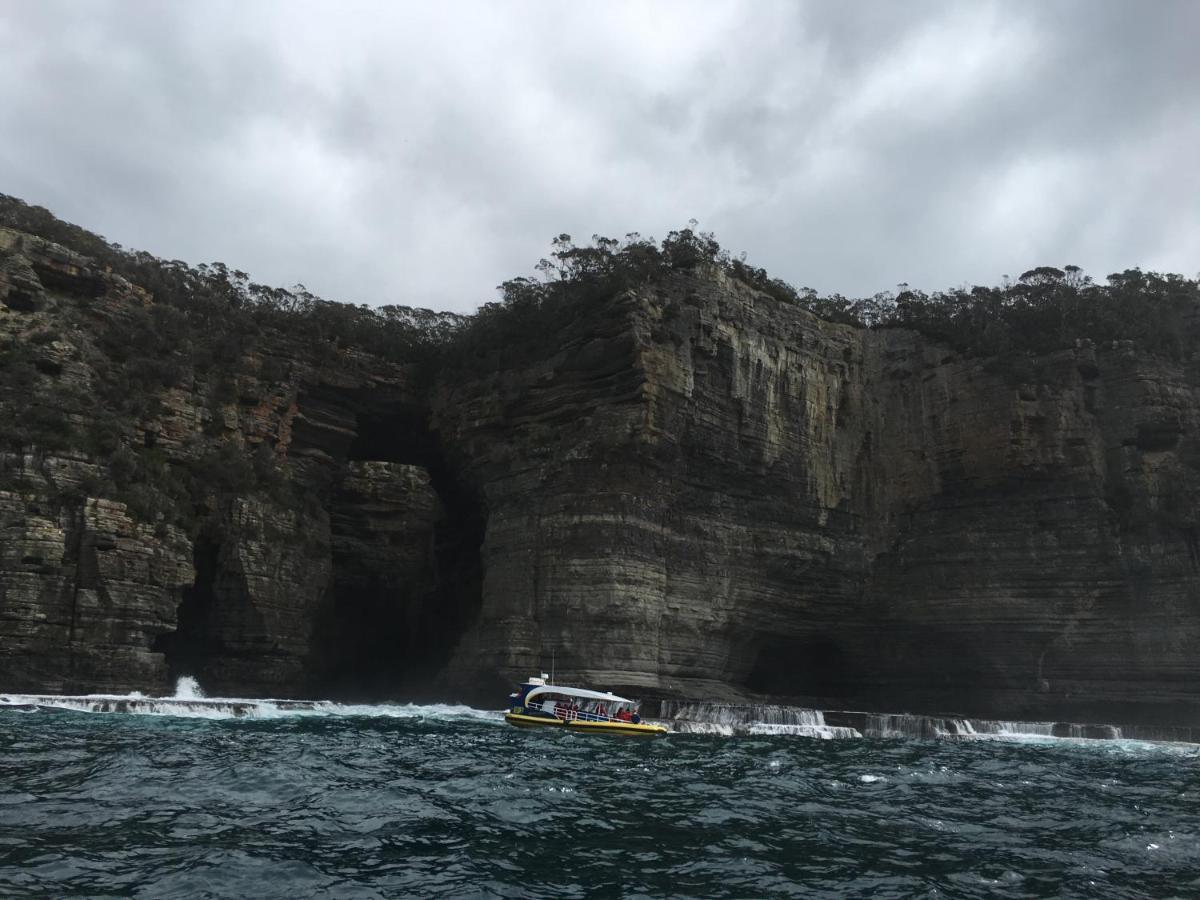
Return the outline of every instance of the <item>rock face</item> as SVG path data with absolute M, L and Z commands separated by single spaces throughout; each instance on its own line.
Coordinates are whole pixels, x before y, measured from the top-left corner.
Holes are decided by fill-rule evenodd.
M 1196 554 L 1198 397 L 1194 382 L 1175 366 L 1136 357 L 1128 346 L 1078 348 L 1039 360 L 1037 382 L 1011 384 L 976 362 L 937 359 L 935 351 L 908 336 L 885 335 L 873 416 L 883 445 L 901 449 L 880 466 L 879 493 L 888 505 L 873 557 L 871 593 L 893 629 L 877 646 L 888 662 L 889 696 L 915 698 L 926 706 L 944 697 L 1017 714 L 1067 713 L 1090 721 L 1196 718 L 1200 684 L 1193 652 L 1200 640 L 1200 571 Z
M 478 683 L 497 671 L 513 678 L 555 663 L 569 677 L 653 694 L 715 698 L 750 690 L 834 705 L 1125 721 L 1193 721 L 1200 712 L 1200 581 L 1196 556 L 1198 407 L 1195 375 L 1117 347 L 1080 347 L 1038 360 L 1033 380 L 1019 381 L 989 360 L 963 359 L 909 331 L 864 331 L 831 324 L 719 277 L 680 280 L 670 295 L 630 297 L 561 339 L 557 353 L 528 368 L 446 388 L 437 423 L 484 489 L 489 512 L 482 614 L 453 662 L 462 684 Z
M 482 615 L 455 659 L 466 684 L 498 669 L 509 677 L 555 663 L 568 676 L 650 692 L 719 697 L 735 688 L 775 686 L 754 683 L 765 639 L 782 633 L 800 638 L 844 617 L 862 591 L 863 559 L 855 521 L 846 505 L 857 441 L 837 431 L 832 414 L 855 389 L 851 367 L 860 366 L 858 333 L 755 304 L 763 299 L 729 281 L 682 279 L 670 297 L 630 296 L 578 323 L 549 358 L 524 370 L 450 388 L 437 405 L 444 443 L 466 456 L 469 475 L 484 486 L 488 514 Z
M 0 494 L 0 686 L 14 690 L 165 690 L 175 674 L 195 674 L 209 691 L 232 694 L 410 695 L 421 688 L 495 704 L 511 680 L 554 665 L 562 677 L 650 696 L 736 701 L 761 693 L 839 709 L 868 708 L 1020 719 L 1200 725 L 1200 374 L 1117 345 L 1081 344 L 1020 366 L 961 356 L 908 330 L 867 331 L 824 321 L 715 272 L 692 273 L 585 308 L 558 332 L 536 336 L 527 349 L 487 348 L 420 388 L 406 369 L 341 347 L 319 355 L 286 335 L 267 333 L 219 367 L 182 364 L 166 373 L 144 410 L 115 409 L 105 386 L 121 380 L 104 329 L 160 315 L 146 292 L 46 242 L 0 230 L 0 353 L 20 364 L 4 401 L 39 451 L 4 457 Z M 110 409 L 115 436 L 97 428 L 98 409 Z
M 153 346 L 125 358 L 127 343 L 149 340 L 172 325 L 145 292 L 52 243 L 0 228 L 0 419 L 12 424 L 4 439 L 28 452 L 0 454 L 0 683 L 13 690 L 166 692 L 179 674 L 195 675 L 208 691 L 225 695 L 283 696 L 332 691 L 351 661 L 370 668 L 394 657 L 396 645 L 429 647 L 417 634 L 398 630 L 401 622 L 419 629 L 438 597 L 433 532 L 446 516 L 422 466 L 361 457 L 363 452 L 403 457 L 410 442 L 394 431 L 390 445 L 355 446 L 378 421 L 410 415 L 416 401 L 401 369 L 346 349 L 318 354 L 279 334 L 269 334 L 219 367 L 202 369 L 173 349 Z M 392 627 L 376 645 L 362 647 L 364 604 Z M 168 361 L 142 375 L 155 353 Z
M 69 512 L 47 510 L 36 493 L 0 492 L 0 617 L 4 638 L 0 648 L 0 664 L 13 688 L 65 692 L 129 690 L 131 685 L 161 684 L 168 674 L 162 654 L 150 651 L 155 640 L 174 627 L 176 607 L 193 576 L 186 538 L 170 526 L 161 533 L 132 519 L 123 504 L 92 498 Z

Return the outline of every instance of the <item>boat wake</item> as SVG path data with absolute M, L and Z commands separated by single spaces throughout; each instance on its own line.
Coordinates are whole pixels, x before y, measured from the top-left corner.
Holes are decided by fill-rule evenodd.
M 318 717 L 422 719 L 472 719 L 502 724 L 501 713 L 455 704 L 346 704 L 322 700 L 313 700 L 206 697 L 194 678 L 185 677 L 178 680 L 175 694 L 170 697 L 149 697 L 138 692 L 121 695 L 109 694 L 61 695 L 0 694 L 0 711 L 69 711 L 85 713 L 115 713 L 209 719 L 277 719 L 301 717 Z

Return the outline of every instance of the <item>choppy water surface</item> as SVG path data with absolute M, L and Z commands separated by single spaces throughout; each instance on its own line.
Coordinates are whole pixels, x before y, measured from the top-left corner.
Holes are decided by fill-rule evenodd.
M 0 713 L 0 894 L 27 897 L 104 896 L 186 897 L 603 896 L 1196 896 L 1200 895 L 1200 758 L 1196 747 L 1099 742 L 820 740 L 773 736 L 738 738 L 686 735 L 646 740 L 516 730 L 493 715 L 446 707 L 398 707 L 260 719 L 206 718 L 51 711 Z

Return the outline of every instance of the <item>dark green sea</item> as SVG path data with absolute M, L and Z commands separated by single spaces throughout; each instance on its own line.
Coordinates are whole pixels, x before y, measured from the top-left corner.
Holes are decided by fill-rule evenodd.
M 767 897 L 1200 897 L 1200 747 L 1107 741 L 1009 740 L 934 741 L 685 735 L 640 739 L 517 730 L 493 715 L 456 707 L 337 708 L 320 713 L 247 718 L 8 710 L 0 713 L 0 895 L 18 897 Z

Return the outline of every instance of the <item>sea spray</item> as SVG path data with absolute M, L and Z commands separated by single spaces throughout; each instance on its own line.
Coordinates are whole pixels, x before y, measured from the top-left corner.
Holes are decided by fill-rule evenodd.
M 206 696 L 198 682 L 194 677 L 188 676 L 182 676 L 177 681 L 174 695 L 174 699 L 181 700 L 193 700 L 204 699 Z

